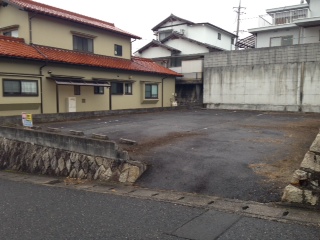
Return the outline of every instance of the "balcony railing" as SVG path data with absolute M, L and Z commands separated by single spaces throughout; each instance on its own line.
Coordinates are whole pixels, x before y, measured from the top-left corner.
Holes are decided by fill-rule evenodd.
M 263 15 L 259 16 L 259 27 L 275 26 L 276 25 L 288 24 L 292 23 L 296 20 L 300 19 L 304 19 L 308 17 L 308 9 L 298 9 L 289 11 L 284 11 L 273 13 L 268 14 L 270 15 Z
M 203 80 L 203 73 L 201 72 L 193 72 L 191 73 L 185 73 L 184 72 L 183 77 L 177 77 L 176 79 L 179 81 L 188 81 L 192 82 L 201 81 Z
M 265 27 L 272 26 L 273 24 L 273 20 L 271 16 L 269 15 L 260 15 L 259 18 L 259 27 Z

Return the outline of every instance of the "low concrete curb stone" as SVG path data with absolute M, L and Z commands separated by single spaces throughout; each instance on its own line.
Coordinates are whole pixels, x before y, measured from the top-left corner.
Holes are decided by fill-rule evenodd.
M 136 141 L 128 139 L 120 138 L 120 143 L 126 144 L 129 145 L 135 145 L 138 143 Z

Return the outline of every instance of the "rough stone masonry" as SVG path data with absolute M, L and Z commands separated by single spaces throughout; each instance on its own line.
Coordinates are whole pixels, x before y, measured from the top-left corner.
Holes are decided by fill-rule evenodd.
M 293 175 L 290 183 L 284 190 L 282 198 L 283 202 L 297 203 L 309 205 L 314 206 L 320 208 L 320 154 L 320 134 L 318 134 L 316 138 L 312 144 L 309 150 L 306 154 L 300 166 L 300 169 L 296 170 Z
M 132 183 L 136 181 L 146 169 L 146 165 L 140 162 L 130 160 L 128 153 L 119 149 L 115 142 L 98 139 L 91 139 L 84 136 L 71 136 L 55 133 L 48 133 L 43 131 L 39 131 L 4 127 L 0 126 L 0 169 L 7 169 L 21 171 L 31 173 L 70 177 L 70 178 L 89 179 L 120 182 L 125 183 Z

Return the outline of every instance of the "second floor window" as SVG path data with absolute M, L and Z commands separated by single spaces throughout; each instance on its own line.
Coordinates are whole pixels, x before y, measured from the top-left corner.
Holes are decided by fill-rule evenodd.
M 218 40 L 221 40 L 221 33 L 218 33 Z
M 18 34 L 18 30 L 17 29 L 15 30 L 10 30 L 2 31 L 2 35 L 10 37 L 18 37 L 19 35 Z
M 73 50 L 85 52 L 89 52 L 93 53 L 93 39 L 89 38 L 87 38 L 79 36 L 73 35 Z
M 181 67 L 182 65 L 182 59 L 180 58 L 175 57 L 171 59 L 170 63 L 170 67 Z
M 4 34 L 2 35 L 10 37 L 12 36 L 12 32 L 11 31 L 7 31 L 2 33 Z
M 166 38 L 170 35 L 172 34 L 172 30 L 168 31 L 165 31 L 157 33 L 159 34 L 159 41 L 160 41 Z
M 115 56 L 122 56 L 122 46 L 120 45 L 115 44 L 114 47 L 114 52 Z
M 286 24 L 291 23 L 294 21 L 298 19 L 303 19 L 308 17 L 308 9 L 306 8 L 304 9 L 300 9 L 288 11 L 283 11 L 274 13 L 270 13 L 271 18 L 272 16 L 272 21 L 274 25 Z
M 270 45 L 271 47 L 278 46 L 288 46 L 293 45 L 293 37 L 292 35 L 290 36 L 286 36 L 276 37 L 270 38 Z

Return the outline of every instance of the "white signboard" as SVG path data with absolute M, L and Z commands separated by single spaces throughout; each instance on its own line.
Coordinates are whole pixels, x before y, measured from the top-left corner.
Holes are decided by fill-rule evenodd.
M 33 125 L 32 114 L 22 113 L 22 122 L 23 126 L 28 127 L 33 127 Z

